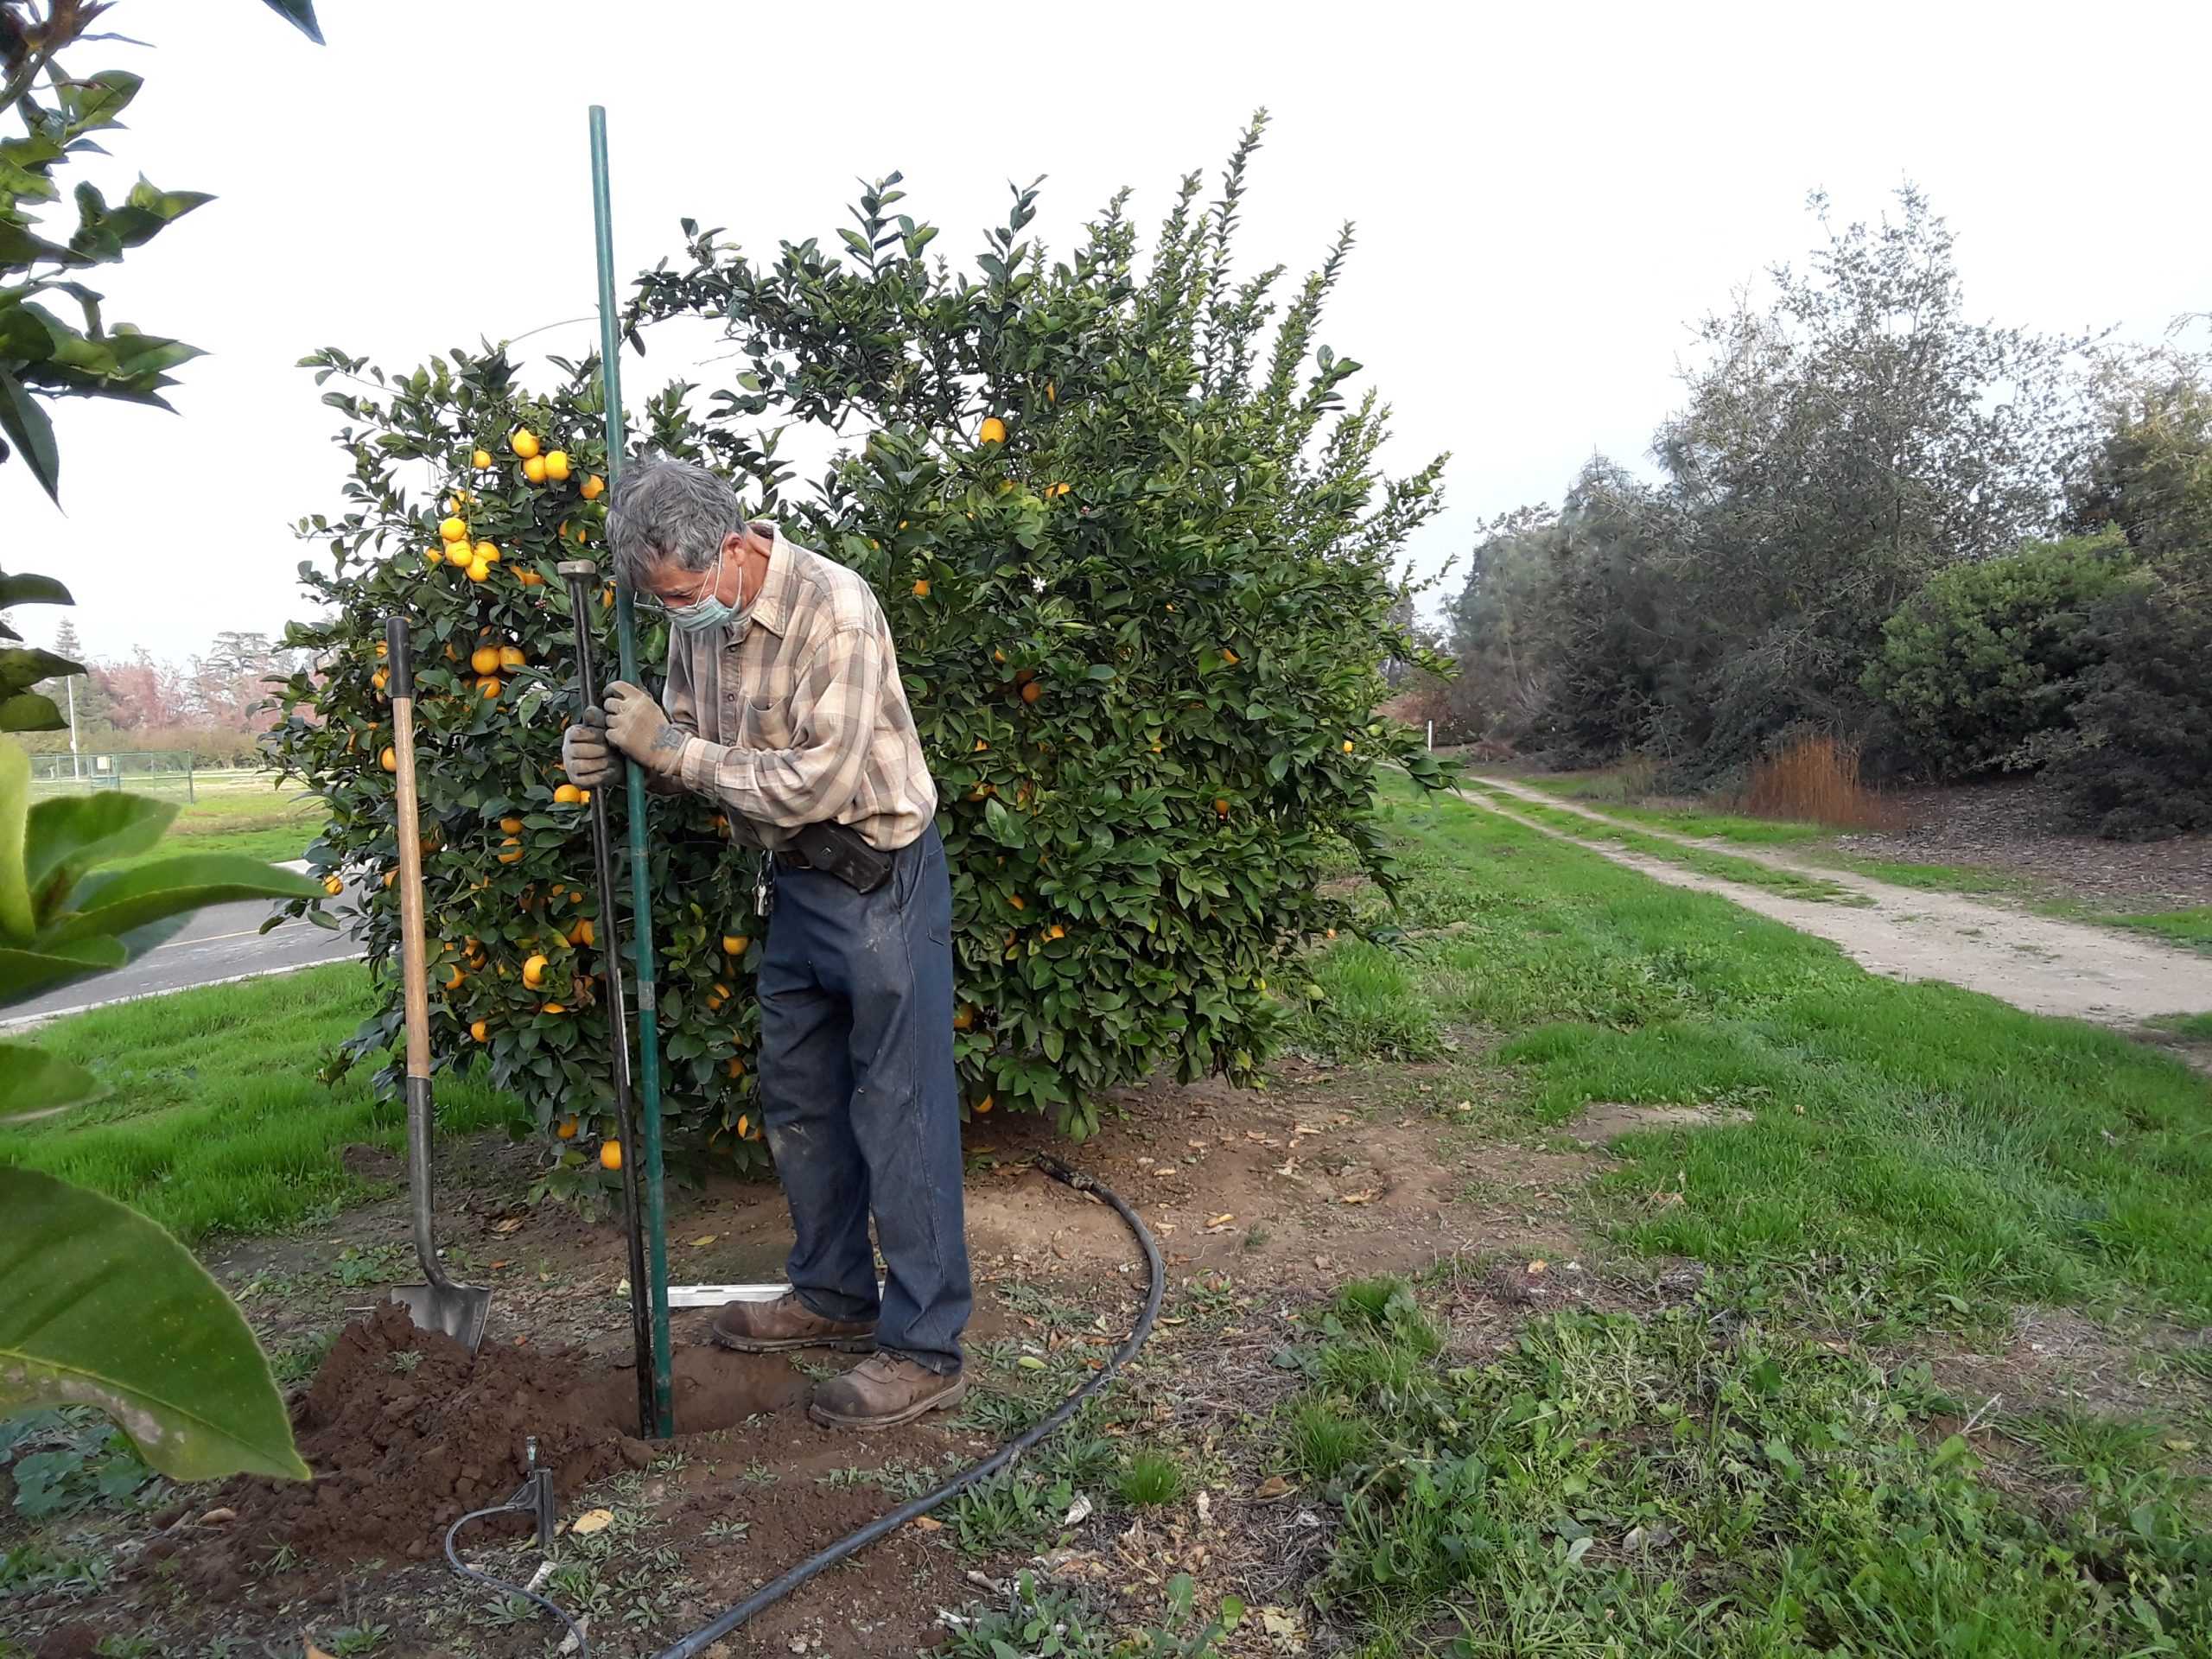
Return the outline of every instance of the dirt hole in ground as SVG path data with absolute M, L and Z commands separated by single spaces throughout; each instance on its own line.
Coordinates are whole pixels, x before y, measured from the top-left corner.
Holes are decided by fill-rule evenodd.
M 427 1559 L 437 1554 L 446 1527 L 465 1512 L 505 1502 L 524 1478 L 527 1440 L 535 1436 L 540 1464 L 551 1468 L 564 1508 L 583 1486 L 758 1415 L 791 1411 L 804 1401 L 810 1382 L 785 1359 L 691 1347 L 674 1355 L 674 1410 L 683 1433 L 664 1445 L 639 1440 L 635 1373 L 569 1348 L 543 1349 L 488 1338 L 477 1355 L 442 1334 L 416 1328 L 403 1308 L 389 1304 L 345 1329 L 292 1413 L 298 1448 L 315 1476 L 307 1484 L 242 1478 L 226 1486 L 216 1503 L 181 1513 L 162 1541 L 206 1592 L 217 1593 L 283 1549 L 322 1560 Z M 471 1528 L 472 1539 L 528 1533 L 527 1521 L 501 1516 Z

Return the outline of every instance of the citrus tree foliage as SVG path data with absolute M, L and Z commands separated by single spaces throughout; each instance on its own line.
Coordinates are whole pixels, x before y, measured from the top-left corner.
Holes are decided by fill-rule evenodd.
M 1378 766 L 1439 776 L 1415 735 L 1378 719 L 1382 662 L 1416 655 L 1392 620 L 1394 556 L 1436 505 L 1439 462 L 1394 480 L 1376 467 L 1386 411 L 1343 391 L 1359 365 L 1318 342 L 1318 318 L 1350 248 L 1349 231 L 1275 316 L 1273 273 L 1232 282 L 1231 248 L 1255 124 L 1210 207 L 1186 179 L 1142 269 L 1122 196 L 1058 260 L 1027 234 L 1037 193 L 1023 188 L 967 272 L 926 257 L 936 228 L 899 214 L 896 175 L 868 190 L 836 244 L 790 243 L 760 264 L 687 222 L 688 263 L 640 279 L 630 336 L 667 317 L 718 318 L 746 365 L 730 387 L 669 389 L 646 409 L 641 442 L 721 469 L 801 540 L 861 570 L 882 598 L 934 776 L 954 884 L 959 1062 L 968 1107 L 1050 1110 L 1071 1133 L 1088 1133 L 1105 1090 L 1155 1071 L 1254 1077 L 1300 942 L 1344 919 L 1323 879 L 1342 848 L 1388 882 L 1372 798 Z M 349 512 L 314 524 L 332 557 L 302 570 L 332 618 L 289 636 L 327 654 L 327 673 L 294 680 L 276 752 L 333 803 L 321 866 L 365 865 L 371 944 L 391 944 L 391 798 L 373 638 L 393 607 L 415 619 L 430 704 L 424 798 L 435 818 L 430 913 L 440 920 L 438 1048 L 448 1061 L 480 1046 L 550 1124 L 604 1087 L 606 1039 L 591 985 L 600 948 L 559 942 L 573 915 L 590 915 L 582 811 L 553 802 L 569 620 L 550 573 L 561 525 L 594 547 L 601 518 L 575 487 L 522 479 L 505 441 L 517 425 L 569 449 L 572 474 L 603 471 L 589 365 L 544 400 L 521 397 L 504 357 L 462 355 L 396 378 L 332 352 L 315 362 L 369 385 L 328 395 L 348 415 Z M 654 860 L 673 1103 L 691 1142 L 752 1124 L 751 861 L 728 855 L 709 804 L 658 802 Z M 836 429 L 851 442 L 807 488 L 779 459 L 779 435 L 797 423 Z M 427 556 L 454 498 L 467 536 L 505 550 L 480 582 Z M 487 696 L 463 661 L 480 639 L 527 656 Z M 530 954 L 546 954 L 556 996 L 525 994 L 518 976 Z M 381 1043 L 397 1021 L 396 976 L 389 1009 L 364 1037 Z

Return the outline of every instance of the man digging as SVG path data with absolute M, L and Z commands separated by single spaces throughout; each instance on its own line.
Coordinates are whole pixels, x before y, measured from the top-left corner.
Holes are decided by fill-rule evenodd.
M 784 539 L 773 523 L 747 521 L 734 491 L 704 469 L 669 460 L 635 462 L 615 489 L 607 525 L 612 554 L 643 605 L 660 607 L 671 625 L 665 709 L 639 687 L 616 681 L 563 738 L 564 766 L 578 786 L 602 789 L 617 779 L 620 752 L 639 761 L 658 791 L 706 795 L 728 813 L 739 839 L 763 849 L 755 896 L 768 921 L 759 980 L 760 1114 L 794 1224 L 789 1292 L 772 1303 L 731 1302 L 715 1319 L 714 1341 L 747 1353 L 827 1346 L 871 1357 L 815 1389 L 809 1414 L 830 1427 L 890 1426 L 953 1404 L 965 1393 L 960 1340 L 973 1300 L 964 1233 L 955 1058 L 950 879 L 934 817 L 937 804 L 881 607 L 857 574 Z M 868 1227 L 872 1212 L 887 1274 L 880 1297 Z

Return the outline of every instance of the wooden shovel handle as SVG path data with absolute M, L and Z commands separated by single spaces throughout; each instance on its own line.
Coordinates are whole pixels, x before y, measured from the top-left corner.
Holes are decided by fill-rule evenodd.
M 414 733 L 414 702 L 409 626 L 403 617 L 392 616 L 386 624 L 388 684 L 392 702 L 397 791 L 395 829 L 398 855 L 406 1076 L 427 1081 L 431 1073 L 421 849 Z

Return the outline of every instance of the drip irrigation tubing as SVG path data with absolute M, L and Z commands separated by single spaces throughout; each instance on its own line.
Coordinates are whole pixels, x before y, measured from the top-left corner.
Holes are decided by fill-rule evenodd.
M 1041 1172 L 1077 1191 L 1095 1196 L 1116 1211 L 1142 1249 L 1149 1274 L 1147 1300 L 1128 1336 L 1089 1380 L 1065 1397 L 1053 1411 L 992 1453 L 932 1491 L 886 1513 L 801 1562 L 697 1630 L 658 1652 L 652 1659 L 692 1659 L 812 1579 L 904 1526 L 934 1510 L 973 1484 L 999 1472 L 1065 1424 L 1139 1351 L 1151 1334 L 1165 1298 L 1165 1263 L 1151 1232 L 1127 1201 L 1103 1183 L 1042 1152 L 1032 1157 Z M 568 1613 L 534 1592 L 493 1579 L 463 1564 L 454 1548 L 454 1537 L 468 1522 L 505 1511 L 503 1506 L 461 1516 L 446 1534 L 446 1557 L 456 1573 L 499 1591 L 524 1597 L 551 1612 L 565 1624 L 576 1643 L 577 1659 L 589 1659 L 583 1633 Z

